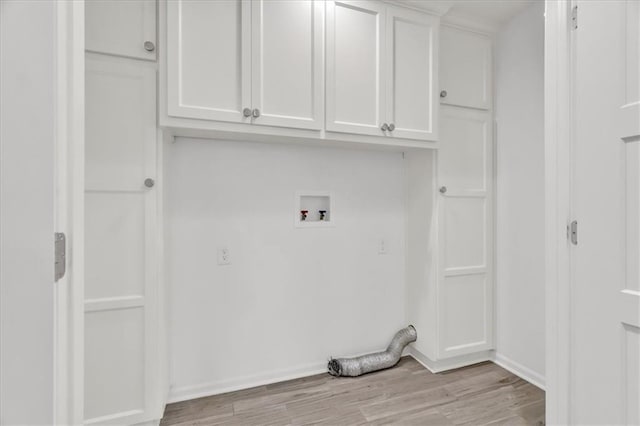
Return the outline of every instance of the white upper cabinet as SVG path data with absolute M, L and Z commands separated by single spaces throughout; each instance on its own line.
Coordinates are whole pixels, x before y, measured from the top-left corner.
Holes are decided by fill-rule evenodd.
M 86 0 L 85 5 L 85 50 L 101 53 L 151 60 L 156 60 L 156 0 L 130 0 L 124 1 L 102 0 Z
M 436 88 L 433 83 L 437 80 L 438 18 L 398 7 L 387 7 L 387 56 L 386 114 L 388 126 L 392 128 L 388 133 L 395 137 L 423 140 L 437 140 L 436 128 L 438 105 Z
M 386 24 L 384 14 L 385 4 L 374 1 L 360 1 L 354 2 L 334 1 L 327 2 L 327 45 L 326 130 L 380 136 L 385 135 L 381 128 L 385 115 L 384 104 L 385 88 L 384 63 L 384 34 Z
M 437 111 L 434 94 L 437 80 L 437 47 L 438 19 L 419 12 L 372 1 L 336 1 L 327 3 L 327 112 L 326 129 L 330 131 L 423 140 L 436 140 Z
M 217 1 L 175 0 L 167 3 L 168 80 L 167 111 L 170 116 L 242 123 L 249 123 L 307 129 L 320 129 L 322 125 L 322 90 L 323 68 L 322 58 L 323 10 L 321 1 L 251 0 L 221 0 Z
M 250 118 L 243 116 L 243 109 L 251 107 L 251 6 L 249 2 L 237 0 L 204 1 L 194 0 L 172 0 L 167 3 L 167 49 L 168 69 L 167 108 L 169 116 L 237 122 L 249 122 Z
M 323 85 L 323 1 L 253 0 L 252 5 L 252 73 L 251 102 L 254 123 L 269 125 L 299 128 L 322 129 Z
M 161 52 L 160 124 L 169 128 L 212 132 L 212 136 L 230 132 L 274 139 L 278 137 L 320 139 L 400 146 L 428 147 L 423 141 L 437 141 L 439 17 L 377 0 L 348 1 L 302 0 L 173 0 L 160 3 L 162 40 L 166 39 L 167 48 Z
M 441 102 L 445 104 L 480 109 L 491 109 L 490 103 L 492 89 L 491 78 L 491 64 L 492 60 L 491 45 L 491 40 L 486 36 L 471 32 L 449 27 L 442 27 L 440 34 L 440 67 L 441 71 L 440 76 Z

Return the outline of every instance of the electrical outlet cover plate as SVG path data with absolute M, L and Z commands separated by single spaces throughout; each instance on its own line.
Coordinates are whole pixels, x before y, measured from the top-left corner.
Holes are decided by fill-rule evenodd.
M 217 261 L 218 265 L 227 265 L 231 264 L 230 253 L 228 248 L 224 247 L 223 248 L 219 248 L 217 254 Z

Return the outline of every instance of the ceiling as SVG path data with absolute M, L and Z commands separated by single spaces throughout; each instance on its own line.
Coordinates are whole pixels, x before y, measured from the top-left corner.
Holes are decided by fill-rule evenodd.
M 544 1 L 542 0 L 451 0 L 451 7 L 446 15 L 478 21 L 480 21 L 486 25 L 498 28 L 504 25 L 512 18 L 532 4 L 537 1 Z

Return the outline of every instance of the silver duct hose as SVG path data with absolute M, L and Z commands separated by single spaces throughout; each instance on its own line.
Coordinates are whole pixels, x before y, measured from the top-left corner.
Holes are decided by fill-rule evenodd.
M 409 326 L 397 332 L 393 338 L 386 351 L 361 356 L 353 358 L 345 358 L 331 359 L 328 364 L 328 370 L 331 375 L 338 376 L 349 376 L 354 377 L 371 372 L 392 367 L 397 364 L 404 349 L 408 344 L 417 341 L 417 332 L 413 325 Z

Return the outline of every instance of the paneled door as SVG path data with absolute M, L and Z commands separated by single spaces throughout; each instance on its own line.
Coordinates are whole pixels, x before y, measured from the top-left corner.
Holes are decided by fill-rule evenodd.
M 440 122 L 441 144 L 438 151 L 439 219 L 439 266 L 438 307 L 439 328 L 438 357 L 445 358 L 487 350 L 493 348 L 493 150 L 491 113 L 483 111 L 442 105 Z
M 326 38 L 327 42 L 326 65 L 327 74 L 326 83 L 326 129 L 332 131 L 381 136 L 385 134 L 381 129 L 384 117 L 385 93 L 385 51 L 384 42 L 386 22 L 384 18 L 385 14 L 385 3 L 376 1 L 328 1 L 326 5 L 327 33 Z
M 324 73 L 323 50 L 324 2 L 320 0 L 301 0 L 293 2 L 289 0 L 252 0 L 252 73 L 251 100 L 253 123 L 297 128 L 322 129 L 323 116 L 323 91 Z
M 572 148 L 573 164 L 572 205 L 573 217 L 577 222 L 577 237 L 571 246 L 573 281 L 571 285 L 571 329 L 569 421 L 573 424 L 640 424 L 640 110 L 640 8 L 637 0 L 617 1 L 578 1 L 578 27 L 573 32 L 575 52 L 574 98 L 575 136 Z
M 440 21 L 435 17 L 403 8 L 387 6 L 387 29 L 386 46 L 387 68 L 386 101 L 386 120 L 391 128 L 389 136 L 421 140 L 437 140 L 438 104 L 438 95 L 433 93 L 437 90 L 438 26 Z
M 124 1 L 102 0 L 86 0 L 85 5 L 85 47 L 87 51 L 151 60 L 156 60 L 156 0 L 130 0 Z
M 242 112 L 251 106 L 251 6 L 250 0 L 219 0 L 213 1 L 191 0 L 172 0 L 167 2 L 167 60 L 168 68 L 167 89 L 168 115 L 176 117 L 217 120 L 233 122 L 251 122 L 251 114 L 246 115 Z M 283 23 L 283 28 L 292 23 Z
M 85 232 L 85 375 L 84 415 L 87 423 L 131 424 L 152 419 L 154 404 L 160 391 L 158 366 L 157 269 L 157 198 L 155 182 L 156 177 L 156 64 L 87 53 L 86 67 Z

